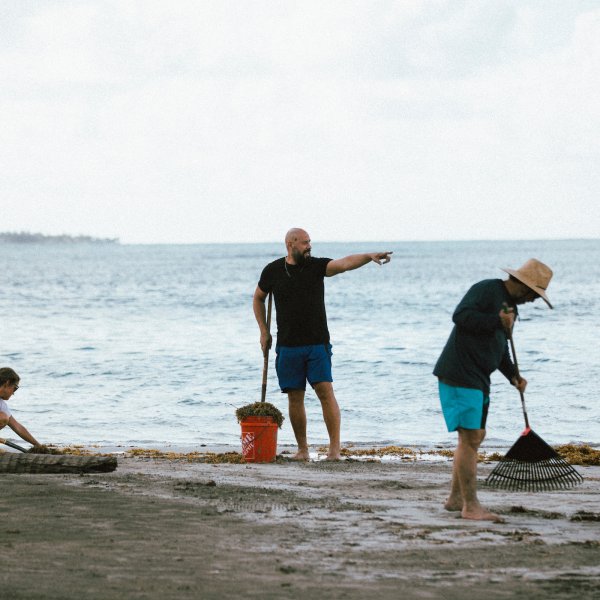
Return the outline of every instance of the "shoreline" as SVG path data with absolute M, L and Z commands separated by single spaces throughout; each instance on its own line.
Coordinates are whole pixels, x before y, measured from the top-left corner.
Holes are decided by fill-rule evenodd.
M 85 475 L 1 475 L 6 491 L 1 500 L 5 522 L 0 553 L 4 568 L 1 576 L 3 592 L 17 600 L 37 596 L 54 599 L 249 598 L 269 599 L 318 597 L 335 598 L 442 598 L 450 600 L 484 594 L 490 598 L 510 598 L 520 594 L 532 599 L 592 597 L 600 592 L 600 466 L 578 467 L 585 482 L 574 489 L 535 494 L 480 488 L 481 501 L 507 520 L 502 524 L 468 521 L 442 509 L 449 488 L 452 468 L 451 461 L 360 461 L 252 464 L 213 464 L 180 459 L 119 457 L 116 472 Z M 482 481 L 494 465 L 481 464 L 479 477 Z
M 52 444 L 44 447 L 66 454 L 111 454 L 116 456 L 129 458 L 138 457 L 194 460 L 206 455 L 228 456 L 237 455 L 242 456 L 241 444 L 206 444 L 153 444 L 149 446 L 130 444 L 76 444 L 61 446 Z M 398 445 L 363 443 L 342 445 L 342 460 L 387 462 L 410 461 L 447 462 L 452 461 L 455 447 L 451 445 Z M 559 454 L 574 466 L 600 465 L 600 444 L 561 444 L 552 446 Z M 479 451 L 479 463 L 495 463 L 511 448 L 506 446 L 486 446 Z M 326 458 L 328 447 L 319 444 L 309 445 L 310 462 L 320 462 Z M 277 458 L 283 460 L 297 451 L 296 446 L 291 444 L 277 444 Z M 19 452 L 19 451 L 0 443 L 0 452 Z M 26 449 L 30 448 L 29 444 L 16 440 Z M 225 460 L 221 462 L 243 462 L 235 460 L 230 461 Z

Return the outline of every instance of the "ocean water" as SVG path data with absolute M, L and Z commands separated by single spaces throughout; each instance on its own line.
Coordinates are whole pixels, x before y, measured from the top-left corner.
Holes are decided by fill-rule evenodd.
M 239 449 L 240 428 L 233 413 L 238 406 L 259 400 L 263 365 L 258 332 L 252 310 L 252 295 L 264 264 L 283 255 L 284 244 L 199 245 L 0 245 L 3 277 L 0 287 L 1 366 L 11 366 L 22 376 L 21 387 L 9 402 L 15 416 L 42 442 L 158 447 L 226 444 Z M 470 285 L 483 278 L 504 277 L 500 267 L 517 267 L 533 256 L 552 266 L 555 275 L 548 292 L 556 310 L 549 310 L 541 300 L 523 307 L 514 334 L 520 369 L 529 382 L 526 397 L 531 426 L 549 443 L 600 442 L 600 347 L 597 320 L 600 309 L 600 240 L 457 242 L 320 243 L 314 240 L 313 256 L 339 257 L 362 251 L 394 250 L 393 262 L 382 267 L 373 264 L 326 280 L 326 302 L 334 355 L 334 387 L 342 410 L 342 442 L 434 446 L 452 446 L 456 435 L 447 433 L 439 409 L 436 380 L 430 373 L 451 329 L 451 313 Z M 524 426 L 518 393 L 497 372 L 493 377 L 487 446 L 510 447 Z M 309 389 L 306 399 L 309 443 L 318 444 L 328 441 L 317 398 Z M 271 351 L 267 399 L 287 413 L 287 398 L 278 390 Z M 279 434 L 280 444 L 294 443 L 288 419 Z M 17 439 L 7 428 L 1 435 Z

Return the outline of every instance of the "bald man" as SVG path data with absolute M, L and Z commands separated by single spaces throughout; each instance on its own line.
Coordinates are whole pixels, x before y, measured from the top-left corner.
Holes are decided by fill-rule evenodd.
M 313 388 L 320 401 L 330 441 L 327 460 L 340 460 L 340 412 L 332 384 L 331 359 L 332 353 L 324 300 L 324 278 L 359 268 L 371 262 L 381 265 L 390 262 L 392 252 L 367 253 L 351 255 L 338 259 L 311 257 L 311 238 L 304 229 L 295 228 L 288 231 L 285 238 L 287 256 L 271 262 L 263 270 L 253 298 L 253 310 L 260 329 L 260 343 L 264 355 L 271 346 L 272 340 L 266 324 L 265 300 L 271 291 L 274 295 L 277 318 L 276 370 L 281 391 L 288 394 L 290 419 L 299 450 L 293 457 L 297 460 L 309 460 L 304 401 L 307 380 Z

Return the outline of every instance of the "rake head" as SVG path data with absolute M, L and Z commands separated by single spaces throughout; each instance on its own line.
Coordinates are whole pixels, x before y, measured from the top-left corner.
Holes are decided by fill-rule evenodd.
M 583 482 L 582 476 L 550 446 L 531 429 L 527 428 L 496 466 L 487 478 L 485 484 L 491 487 L 501 488 L 513 491 L 547 491 L 570 488 Z

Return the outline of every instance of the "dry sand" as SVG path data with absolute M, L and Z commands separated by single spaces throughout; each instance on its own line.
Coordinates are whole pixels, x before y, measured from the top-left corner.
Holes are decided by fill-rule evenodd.
M 451 474 L 451 462 L 322 462 L 251 465 L 191 463 L 181 460 L 121 458 L 116 473 L 97 475 L 0 475 L 2 518 L 0 529 L 0 597 L 8 599 L 71 599 L 340 598 L 514 598 L 600 598 L 600 467 L 577 467 L 586 479 L 583 485 L 573 490 L 541 494 L 511 493 L 483 489 L 480 495 L 485 504 L 505 517 L 506 524 L 469 522 L 442 510 Z M 479 465 L 482 479 L 494 465 Z

